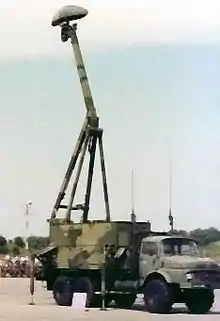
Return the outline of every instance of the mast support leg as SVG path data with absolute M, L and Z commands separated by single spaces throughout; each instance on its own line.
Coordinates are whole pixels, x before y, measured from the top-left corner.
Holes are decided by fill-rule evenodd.
M 104 197 L 105 206 L 106 214 L 106 221 L 110 221 L 110 210 L 108 194 L 107 181 L 106 171 L 105 162 L 104 152 L 102 136 L 103 132 L 102 132 L 98 139 L 99 143 L 100 161 L 101 167 L 102 181 Z

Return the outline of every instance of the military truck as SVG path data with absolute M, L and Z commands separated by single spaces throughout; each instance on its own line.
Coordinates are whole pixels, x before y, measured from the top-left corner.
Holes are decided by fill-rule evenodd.
M 150 222 L 117 222 L 91 221 L 86 224 L 76 223 L 68 224 L 57 220 L 51 224 L 51 246 L 45 251 L 37 255 L 43 264 L 43 273 L 40 279 L 47 281 L 47 289 L 53 291 L 55 301 L 60 305 L 71 305 L 74 292 L 87 292 L 87 306 L 96 306 L 101 304 L 102 278 L 103 266 L 105 270 L 105 304 L 114 301 L 119 308 L 131 308 L 135 301 L 137 294 L 142 293 L 147 311 L 154 313 L 166 313 L 170 311 L 174 303 L 180 302 L 184 303 L 192 313 L 207 313 L 211 308 L 214 301 L 214 289 L 220 287 L 220 268 L 216 262 L 208 258 L 200 257 L 196 241 L 191 238 L 163 233 L 151 232 Z
M 217 264 L 213 261 L 199 257 L 197 245 L 194 240 L 184 237 L 170 236 L 166 233 L 152 232 L 150 221 L 137 222 L 136 217 L 132 212 L 131 221 L 112 221 L 110 214 L 103 144 L 103 131 L 99 126 L 99 118 L 93 101 L 86 71 L 76 32 L 77 28 L 77 23 L 70 24 L 71 21 L 85 17 L 89 11 L 83 8 L 74 6 L 65 6 L 53 17 L 52 26 L 61 26 L 61 39 L 64 43 L 70 38 L 75 58 L 77 70 L 83 94 L 86 110 L 86 116 L 74 150 L 57 197 L 49 220 L 50 232 L 50 246 L 36 256 L 42 263 L 42 272 L 37 278 L 46 281 L 48 291 L 53 291 L 54 298 L 58 305 L 71 306 L 73 294 L 77 292 L 87 292 L 87 306 L 96 306 L 102 304 L 102 308 L 114 300 L 117 306 L 123 308 L 130 308 L 134 303 L 138 293 L 143 293 L 146 309 L 153 313 L 168 313 L 175 302 L 184 302 L 191 312 L 202 313 L 208 312 L 214 302 L 214 294 L 213 289 L 220 286 L 220 270 Z M 90 200 L 97 142 L 99 147 L 101 172 L 105 209 L 105 220 L 89 220 Z M 87 150 L 89 155 L 88 173 L 84 203 L 73 206 L 77 187 Z M 76 164 L 78 165 L 67 204 L 61 204 L 71 180 Z M 82 211 L 81 222 L 72 219 L 72 212 L 77 210 Z M 63 218 L 57 218 L 59 209 L 67 211 Z M 31 282 L 31 291 L 33 295 L 33 282 Z

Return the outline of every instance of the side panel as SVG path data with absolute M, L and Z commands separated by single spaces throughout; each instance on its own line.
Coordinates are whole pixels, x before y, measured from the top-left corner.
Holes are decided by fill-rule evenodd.
M 119 247 L 127 248 L 132 245 L 133 252 L 137 253 L 136 248 L 138 236 L 136 233 L 142 234 L 149 232 L 149 224 L 146 222 L 138 222 L 134 224 L 128 221 L 109 222 L 103 221 L 93 221 L 86 223 L 75 223 L 73 222 L 67 223 L 62 219 L 56 219 L 50 221 L 50 240 L 53 245 L 58 246 L 57 265 L 60 268 L 66 268 L 95 269 L 99 268 L 104 259 L 104 254 L 107 248 L 110 248 L 115 254 Z M 130 243 L 134 240 L 134 244 Z
M 104 250 L 110 245 L 116 248 L 118 244 L 117 235 L 117 224 L 109 222 L 91 222 L 85 224 L 77 223 L 64 224 L 61 220 L 59 223 L 56 219 L 56 224 L 51 224 L 50 238 L 53 243 L 58 246 L 57 265 L 61 268 L 69 268 L 67 267 L 85 269 L 98 269 L 104 258 Z

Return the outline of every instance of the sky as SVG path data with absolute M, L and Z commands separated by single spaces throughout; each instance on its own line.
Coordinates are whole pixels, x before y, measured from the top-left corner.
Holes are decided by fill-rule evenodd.
M 86 7 L 89 11 L 88 16 L 78 23 L 78 33 L 94 99 L 104 133 L 104 141 L 111 214 L 113 220 L 129 219 L 131 210 L 131 174 L 134 170 L 134 196 L 136 215 L 139 220 L 150 220 L 154 230 L 166 230 L 168 226 L 169 196 L 169 166 L 172 161 L 172 208 L 176 228 L 187 229 L 212 226 L 220 228 L 220 155 L 219 151 L 220 133 L 219 89 L 220 73 L 220 32 L 217 1 L 193 0 L 153 0 L 119 1 L 83 0 L 72 4 Z M 1 179 L 0 194 L 1 233 L 8 237 L 27 234 L 48 235 L 48 224 L 46 220 L 50 216 L 54 202 L 62 182 L 79 131 L 84 120 L 85 110 L 70 43 L 61 43 L 59 27 L 53 28 L 51 24 L 52 17 L 61 6 L 69 4 L 62 0 L 44 1 L 8 0 L 0 4 L 0 86 L 1 90 L 0 119 L 0 175 Z M 99 162 L 97 157 L 91 204 L 90 218 L 104 219 L 104 209 Z M 32 201 L 29 232 L 25 230 L 25 203 Z M 84 170 L 76 198 L 77 203 L 83 202 L 85 175 Z M 73 213 L 73 219 L 79 219 L 80 214 Z

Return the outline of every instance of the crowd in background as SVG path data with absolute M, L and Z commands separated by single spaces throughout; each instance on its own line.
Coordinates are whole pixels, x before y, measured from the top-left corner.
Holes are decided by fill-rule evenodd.
M 30 266 L 29 259 L 26 255 L 26 257 L 22 257 L 6 255 L 3 257 L 1 257 L 0 262 L 0 271 L 1 277 L 6 278 L 4 277 L 13 278 L 21 278 L 30 277 Z M 41 266 L 40 262 L 36 259 L 34 269 L 35 275 L 37 274 Z

